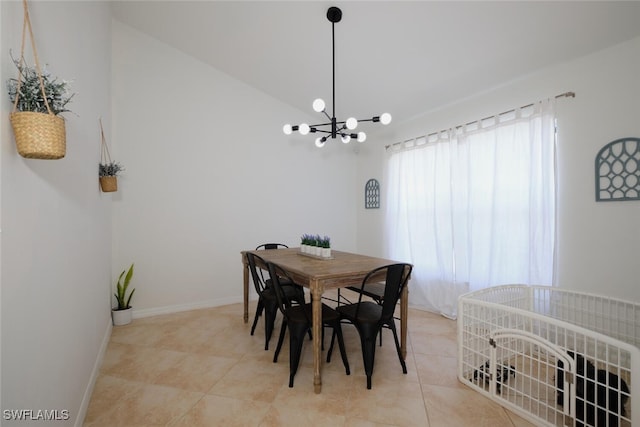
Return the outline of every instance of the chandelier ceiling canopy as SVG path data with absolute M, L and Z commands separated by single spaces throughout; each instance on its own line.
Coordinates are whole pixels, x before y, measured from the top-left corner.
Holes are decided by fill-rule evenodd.
M 323 147 L 329 138 L 334 139 L 340 136 L 342 142 L 346 144 L 355 139 L 359 142 L 364 142 L 366 139 L 366 134 L 361 131 L 355 131 L 359 123 L 364 122 L 378 122 L 387 126 L 391 121 L 391 116 L 388 112 L 368 119 L 357 119 L 350 117 L 343 121 L 336 120 L 335 114 L 335 23 L 340 22 L 342 17 L 342 11 L 336 7 L 330 7 L 327 11 L 326 17 L 332 24 L 332 105 L 333 109 L 331 115 L 327 114 L 325 101 L 319 98 L 313 101 L 312 107 L 316 112 L 324 114 L 328 122 L 310 125 L 306 123 L 302 123 L 298 125 L 284 124 L 283 131 L 286 135 L 290 135 L 293 131 L 297 131 L 301 134 L 306 135 L 310 133 L 318 133 L 325 134 L 316 138 L 315 143 L 316 147 Z

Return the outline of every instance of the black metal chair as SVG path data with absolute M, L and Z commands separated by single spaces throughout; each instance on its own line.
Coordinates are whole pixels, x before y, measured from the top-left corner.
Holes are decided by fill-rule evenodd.
M 379 305 L 382 305 L 384 298 L 385 286 L 385 282 L 372 282 L 367 284 L 364 286 L 347 286 L 346 289 L 361 294 L 370 298 Z M 337 301 L 339 306 L 344 299 L 349 304 L 353 303 L 343 295 L 340 288 L 338 288 L 338 297 Z M 379 339 L 379 345 L 382 346 L 382 334 L 380 334 Z
M 282 346 L 287 327 L 289 329 L 290 343 L 290 368 L 289 387 L 293 387 L 295 374 L 297 372 L 305 334 L 310 331 L 312 324 L 312 303 L 301 305 L 293 305 L 281 284 L 281 278 L 289 279 L 287 273 L 274 263 L 267 263 L 275 294 L 278 300 L 278 309 L 284 314 L 278 343 L 273 360 L 275 364 Z M 329 306 L 322 304 L 323 340 L 324 342 L 324 327 L 329 327 L 333 329 L 332 344 L 337 336 L 343 363 L 345 367 L 346 374 L 350 376 L 350 370 L 342 333 L 340 315 Z M 331 358 L 331 350 L 327 356 L 327 363 Z
M 259 297 L 255 315 L 251 330 L 251 335 L 253 335 L 259 318 L 264 310 L 265 316 L 265 350 L 268 350 L 269 343 L 274 327 L 276 315 L 278 310 L 277 305 L 277 298 L 271 284 L 268 284 L 258 272 L 261 268 L 257 267 L 256 259 L 262 265 L 266 266 L 265 260 L 249 251 L 246 255 L 255 289 Z M 296 285 L 281 286 L 286 295 L 291 299 L 301 304 L 304 304 L 304 293 L 301 287 Z
M 278 243 L 265 243 L 257 246 L 255 250 L 268 250 L 283 249 L 290 248 L 286 244 Z M 267 277 L 265 277 L 265 270 L 261 269 L 260 268 L 259 272 L 267 286 L 270 286 L 270 279 Z M 289 283 L 284 283 L 281 281 L 281 285 L 294 285 L 300 287 L 299 292 L 304 292 L 301 286 L 294 283 L 293 282 Z
M 336 308 L 341 317 L 354 325 L 358 331 L 361 341 L 364 366 L 367 379 L 367 389 L 371 389 L 371 379 L 373 371 L 377 335 L 381 332 L 382 327 L 387 327 L 392 330 L 397 351 L 403 373 L 407 373 L 406 365 L 402 355 L 395 325 L 394 312 L 402 291 L 407 284 L 412 268 L 412 264 L 398 263 L 377 268 L 368 273 L 364 279 L 360 288 L 358 302 L 351 304 L 341 305 Z M 367 300 L 363 301 L 364 291 L 368 284 L 380 282 L 381 278 L 384 278 L 384 293 L 380 304 Z M 334 343 L 332 338 L 331 348 Z

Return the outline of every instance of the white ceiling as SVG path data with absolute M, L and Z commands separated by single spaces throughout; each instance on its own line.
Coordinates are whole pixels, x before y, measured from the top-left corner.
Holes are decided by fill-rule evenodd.
M 172 1 L 148 1 L 113 1 L 113 9 L 116 19 L 142 31 L 282 101 L 310 114 L 314 114 L 310 103 L 316 98 L 322 96 L 331 112 L 331 24 L 326 17 L 327 8 L 337 6 L 343 11 L 342 21 L 335 24 L 336 60 L 336 115 L 340 120 L 350 116 L 365 118 L 388 111 L 399 121 L 486 90 L 539 69 L 585 55 L 640 35 L 640 1 L 560 1 L 556 2 L 528 1 L 440 1 Z

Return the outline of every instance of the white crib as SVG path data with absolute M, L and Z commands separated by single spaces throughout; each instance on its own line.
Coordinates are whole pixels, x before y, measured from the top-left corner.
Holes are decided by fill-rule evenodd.
M 560 426 L 595 426 L 600 427 L 633 426 L 632 417 L 636 413 L 636 424 L 640 425 L 640 390 L 635 390 L 631 380 L 635 378 L 640 388 L 640 304 L 606 297 L 543 286 L 505 285 L 464 294 L 458 302 L 458 378 L 463 383 L 537 425 Z

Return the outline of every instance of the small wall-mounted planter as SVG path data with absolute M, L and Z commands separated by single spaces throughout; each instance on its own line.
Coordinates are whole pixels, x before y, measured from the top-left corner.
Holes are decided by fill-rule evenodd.
M 102 176 L 104 177 L 99 177 L 100 184 L 102 192 L 113 192 L 117 191 L 118 188 L 117 183 L 117 176 Z

